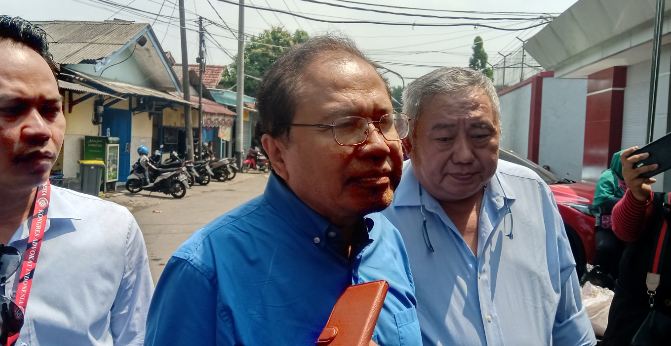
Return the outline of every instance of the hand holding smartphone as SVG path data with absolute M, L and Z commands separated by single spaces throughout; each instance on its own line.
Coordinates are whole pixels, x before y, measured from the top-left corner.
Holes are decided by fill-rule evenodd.
M 671 169 L 671 133 L 670 133 L 662 137 L 635 151 L 630 155 L 636 155 L 642 153 L 649 153 L 649 157 L 634 164 L 634 168 L 636 168 L 653 164 L 658 164 L 658 168 L 652 171 L 646 172 L 641 174 L 640 177 L 649 178 L 665 171 Z

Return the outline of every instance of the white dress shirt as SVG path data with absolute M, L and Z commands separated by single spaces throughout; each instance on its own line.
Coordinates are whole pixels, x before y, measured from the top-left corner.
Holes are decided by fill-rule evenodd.
M 149 268 L 146 248 L 142 234 L 134 218 L 126 208 L 99 198 L 52 186 L 50 202 L 47 213 L 48 219 L 27 305 L 24 323 L 16 346 L 53 346 L 74 345 L 80 346 L 125 345 L 142 345 L 144 340 L 146 317 L 154 287 Z M 30 225 L 28 218 L 12 237 L 9 244 L 25 254 Z M 4 290 L 7 297 L 15 301 L 20 269 L 9 280 Z

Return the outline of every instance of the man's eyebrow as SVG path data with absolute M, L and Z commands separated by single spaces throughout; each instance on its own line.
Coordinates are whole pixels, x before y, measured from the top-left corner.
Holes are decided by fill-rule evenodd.
M 470 125 L 471 128 L 482 129 L 491 130 L 489 131 L 494 131 L 495 129 L 493 125 L 487 122 L 477 122 Z
M 455 128 L 456 126 L 455 124 L 441 123 L 437 123 L 432 126 L 431 131 L 439 130 L 450 129 Z
M 54 103 L 63 102 L 64 97 L 60 95 L 58 97 L 48 98 L 41 97 L 39 98 L 33 98 L 23 97 L 19 95 L 5 94 L 0 94 L 0 102 L 5 101 L 26 101 L 31 102 L 50 103 Z

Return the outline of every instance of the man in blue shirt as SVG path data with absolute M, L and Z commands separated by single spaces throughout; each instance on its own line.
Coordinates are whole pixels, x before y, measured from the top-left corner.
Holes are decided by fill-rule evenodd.
M 264 194 L 222 216 L 198 231 L 180 247 L 167 264 L 157 286 L 148 317 L 146 345 L 315 345 L 340 294 L 350 285 L 376 280 L 387 280 L 390 286 L 373 337 L 378 345 L 421 345 L 421 338 L 415 308 L 414 290 L 405 251 L 398 231 L 380 214 L 365 215 L 384 209 L 393 200 L 393 192 L 399 183 L 402 165 L 401 139 L 408 134 L 408 118 L 401 114 L 394 114 L 387 86 L 366 57 L 347 39 L 326 36 L 314 38 L 285 52 L 264 78 L 259 88 L 257 106 L 264 132 L 262 143 L 274 168 Z
M 575 265 L 565 230 L 550 189 L 536 174 L 524 167 L 498 160 L 500 129 L 499 102 L 491 81 L 481 73 L 467 68 L 441 68 L 418 79 L 409 85 L 404 95 L 404 108 L 411 119 L 411 134 L 404 143 L 410 159 L 404 167 L 403 177 L 391 206 L 383 212 L 400 231 L 406 245 L 416 287 L 418 313 L 424 345 L 594 345 L 595 338 L 585 309 L 581 302 Z

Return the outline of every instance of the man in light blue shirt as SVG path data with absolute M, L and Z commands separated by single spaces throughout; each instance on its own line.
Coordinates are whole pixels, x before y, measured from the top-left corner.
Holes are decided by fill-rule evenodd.
M 126 208 L 98 198 L 46 184 L 63 144 L 66 125 L 62 100 L 43 30 L 20 18 L 0 15 L 0 139 L 0 244 L 5 244 L 0 259 L 0 282 L 2 315 L 0 341 L 19 346 L 112 346 L 141 345 L 144 340 L 146 319 L 153 288 L 144 239 L 136 221 Z M 23 313 L 6 314 L 14 307 L 26 303 Z M 11 251 L 22 254 L 22 260 L 16 256 L 5 257 Z M 44 208 L 42 213 L 34 213 L 39 207 Z M 20 274 L 25 267 L 25 275 Z
M 348 39 L 326 36 L 316 38 L 287 50 L 277 61 L 261 83 L 257 98 L 257 106 L 264 132 L 262 143 L 274 167 L 264 194 L 222 216 L 199 230 L 179 248 L 167 264 L 157 286 L 148 317 L 146 345 L 292 345 L 315 345 L 339 296 L 349 285 L 385 279 L 390 286 L 371 340 L 380 345 L 421 345 L 421 339 L 415 307 L 414 289 L 405 250 L 398 232 L 378 211 L 387 207 L 400 180 L 402 164 L 401 139 L 408 134 L 408 119 L 404 115 L 394 114 L 387 86 L 366 57 Z
M 500 131 L 499 102 L 491 81 L 481 73 L 467 68 L 441 68 L 418 79 L 409 85 L 404 95 L 404 109 L 412 120 L 411 134 L 404 143 L 410 159 L 404 167 L 403 177 L 391 206 L 383 212 L 400 231 L 405 242 L 416 287 L 419 319 L 424 345 L 595 345 L 595 337 L 581 299 L 575 265 L 565 230 L 550 189 L 535 173 L 521 166 L 497 160 Z

